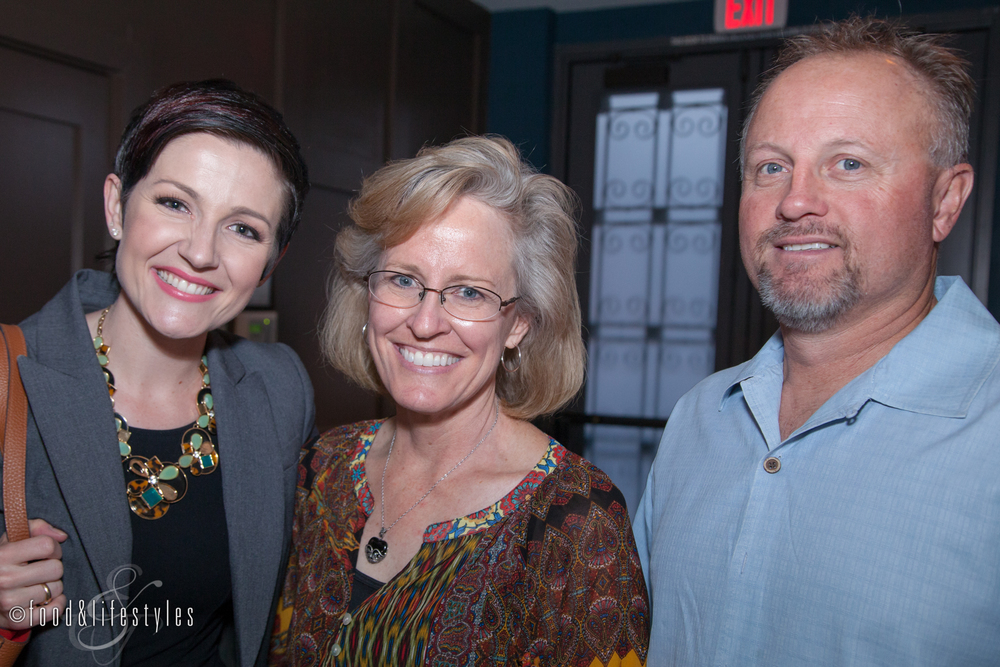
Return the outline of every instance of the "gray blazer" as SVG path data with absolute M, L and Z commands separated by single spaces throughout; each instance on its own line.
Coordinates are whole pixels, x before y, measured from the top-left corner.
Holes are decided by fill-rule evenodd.
M 62 545 L 65 593 L 73 609 L 73 616 L 34 630 L 19 665 L 119 665 L 121 628 L 102 618 L 101 605 L 108 607 L 117 586 L 117 609 L 127 602 L 127 576 L 113 582 L 113 572 L 131 562 L 132 539 L 123 473 L 106 385 L 96 360 L 84 314 L 109 306 L 117 296 L 117 287 L 108 274 L 82 270 L 41 310 L 22 323 L 29 356 L 18 360 L 30 407 L 27 442 L 26 504 L 29 518 L 43 518 L 70 535 Z M 311 383 L 298 357 L 287 346 L 258 344 L 214 331 L 209 336 L 208 355 L 222 464 L 221 471 L 229 544 L 237 663 L 245 667 L 264 661 L 272 622 L 272 603 L 290 539 L 299 447 L 314 433 L 314 409 Z M 211 566 L 194 570 L 202 576 L 212 576 Z

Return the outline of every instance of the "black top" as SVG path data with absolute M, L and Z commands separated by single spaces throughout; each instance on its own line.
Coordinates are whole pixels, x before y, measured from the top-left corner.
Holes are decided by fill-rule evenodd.
M 137 574 L 129 587 L 128 619 L 134 626 L 133 633 L 125 643 L 121 663 L 122 667 L 149 667 L 188 666 L 223 667 L 218 650 L 223 627 L 232 617 L 228 538 L 223 501 L 221 470 L 217 468 L 212 474 L 195 476 L 185 471 L 188 483 L 187 494 L 158 519 L 150 521 L 130 512 L 133 539 L 132 560 Z M 177 461 L 182 453 L 180 444 L 187 427 L 161 431 L 132 428 L 129 441 L 133 454 L 149 458 L 155 455 L 164 463 Z M 136 478 L 126 471 L 126 479 Z M 114 492 L 125 493 L 125 488 Z
M 353 581 L 351 593 L 351 598 L 348 609 L 352 613 L 372 595 L 384 586 L 384 582 L 379 581 L 361 572 L 355 568 L 353 574 Z

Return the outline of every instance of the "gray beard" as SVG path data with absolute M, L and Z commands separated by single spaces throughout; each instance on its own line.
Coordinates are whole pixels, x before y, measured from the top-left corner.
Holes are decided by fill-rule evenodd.
M 782 327 L 806 333 L 817 333 L 827 330 L 845 313 L 860 301 L 863 294 L 860 285 L 860 275 L 856 268 L 849 266 L 831 278 L 823 278 L 821 285 L 812 284 L 794 291 L 787 285 L 776 281 L 770 271 L 762 267 L 758 267 L 757 273 L 760 296 L 765 307 L 772 311 Z

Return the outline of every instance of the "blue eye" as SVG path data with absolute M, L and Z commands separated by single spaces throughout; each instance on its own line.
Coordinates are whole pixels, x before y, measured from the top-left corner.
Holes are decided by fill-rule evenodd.
M 840 161 L 841 164 L 845 170 L 850 171 L 856 170 L 860 169 L 862 165 L 860 161 L 855 159 L 847 158 Z
M 776 163 L 768 163 L 763 166 L 762 170 L 765 174 L 769 175 L 773 175 L 779 173 L 783 170 L 782 166 Z
M 460 298 L 467 301 L 475 301 L 483 298 L 483 294 L 476 288 L 469 286 L 460 286 L 455 288 L 453 293 Z
M 415 280 L 409 276 L 402 274 L 393 274 L 389 279 L 391 284 L 395 287 L 406 289 L 415 287 L 417 284 Z

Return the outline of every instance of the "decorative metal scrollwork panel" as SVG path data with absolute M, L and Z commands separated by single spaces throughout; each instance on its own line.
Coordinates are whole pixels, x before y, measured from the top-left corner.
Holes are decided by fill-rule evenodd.
M 619 215 L 605 216 L 609 221 L 621 217 L 621 211 L 652 208 L 654 198 L 654 167 L 657 154 L 659 130 L 659 113 L 657 108 L 660 96 L 656 93 L 615 95 L 609 97 L 609 111 L 599 114 L 597 121 L 598 151 L 595 161 L 595 210 L 616 211 Z M 624 220 L 635 221 L 636 217 L 625 215 Z
M 590 352 L 585 410 L 590 414 L 627 417 L 667 417 L 679 398 L 712 371 L 715 361 L 715 333 L 721 228 L 719 221 L 725 160 L 727 111 L 723 89 L 674 91 L 670 96 L 656 92 L 608 95 L 606 110 L 597 117 L 594 177 L 595 223 L 591 237 Z M 609 474 L 622 491 L 634 516 L 660 433 L 655 429 L 624 426 L 586 425 L 587 456 Z
M 592 342 L 591 350 L 591 374 L 593 381 L 588 393 L 587 410 L 598 414 L 628 416 L 636 415 L 642 406 L 646 360 L 645 355 L 646 344 L 644 340 L 606 339 Z
M 672 138 L 669 165 L 669 206 L 700 207 L 721 207 L 722 201 L 725 148 L 725 131 L 727 120 L 727 110 L 722 101 L 722 89 L 709 91 L 682 91 L 673 94 Z
M 653 198 L 653 182 L 652 178 L 656 144 L 657 115 L 654 109 L 634 111 L 610 112 L 609 117 L 608 164 L 605 191 L 606 208 L 634 208 L 651 207 Z
M 651 229 L 649 225 L 608 225 L 595 227 L 594 236 L 601 235 L 601 255 L 598 269 L 599 285 L 596 323 L 641 324 L 646 323 L 649 286 Z
M 715 328 L 717 318 L 716 307 L 718 297 L 718 266 L 720 245 L 721 225 L 717 223 L 702 224 L 668 224 L 666 238 L 665 282 L 663 305 L 663 324 L 669 326 L 685 325 Z
M 590 314 L 590 360 L 586 399 L 586 412 L 602 415 L 634 417 L 667 417 L 679 397 L 713 371 L 717 314 L 720 237 L 719 208 L 722 202 L 728 112 L 722 88 L 608 95 L 604 111 L 597 116 L 594 195 L 595 223 L 592 236 Z M 637 500 L 659 435 L 652 430 L 628 427 L 587 426 L 588 453 L 609 473 L 630 500 Z

